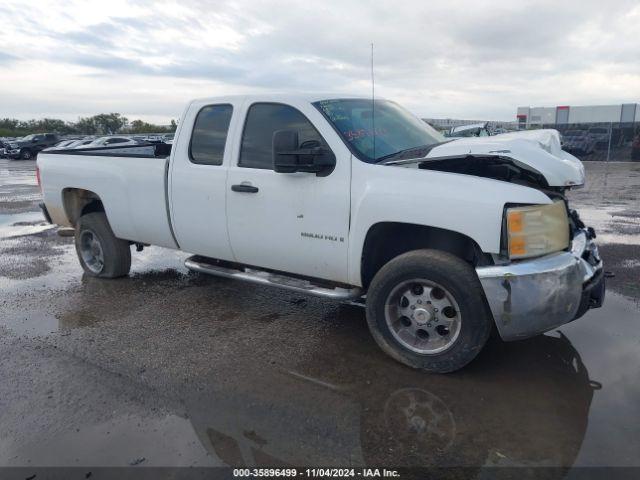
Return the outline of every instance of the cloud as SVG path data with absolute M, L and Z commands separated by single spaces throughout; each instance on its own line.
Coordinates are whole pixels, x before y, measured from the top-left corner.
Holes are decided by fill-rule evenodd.
M 1 52 L 0 53 L 0 65 L 5 64 L 9 64 L 19 59 L 15 56 L 7 53 Z
M 15 116 L 94 113 L 107 104 L 120 106 L 125 114 L 167 119 L 180 114 L 180 103 L 194 97 L 261 91 L 342 91 L 349 94 L 369 92 L 370 42 L 375 44 L 376 89 L 380 94 L 401 101 L 419 115 L 500 119 L 513 119 L 517 105 L 583 104 L 637 102 L 640 91 L 640 38 L 634 33 L 640 21 L 640 7 L 635 0 L 612 0 L 606 5 L 592 0 L 499 2 L 454 0 L 447 2 L 358 2 L 331 0 L 313 4 L 295 1 L 257 2 L 246 0 L 127 1 L 112 0 L 107 8 L 99 0 L 40 0 L 31 7 L 48 15 L 24 16 L 21 1 L 5 0 L 0 10 L 5 25 L 0 33 L 4 54 L 0 54 L 0 114 Z

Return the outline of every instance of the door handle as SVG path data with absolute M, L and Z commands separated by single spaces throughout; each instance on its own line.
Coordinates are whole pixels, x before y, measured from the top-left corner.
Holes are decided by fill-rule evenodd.
M 248 184 L 237 184 L 231 186 L 231 190 L 235 192 L 253 193 L 257 193 L 259 190 L 259 188 Z

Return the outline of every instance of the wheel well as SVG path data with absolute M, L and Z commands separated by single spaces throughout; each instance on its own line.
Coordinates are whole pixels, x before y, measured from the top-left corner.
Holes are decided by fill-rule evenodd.
M 86 213 L 97 212 L 104 212 L 105 210 L 102 202 L 99 196 L 93 192 L 87 190 L 74 188 L 68 188 L 63 190 L 63 203 L 66 214 L 69 221 L 73 226 L 75 226 L 79 218 Z
M 369 229 L 363 247 L 361 262 L 361 278 L 363 287 L 367 288 L 370 282 L 381 267 L 394 258 L 409 251 L 428 248 L 448 252 L 466 261 L 474 266 L 490 263 L 489 257 L 484 254 L 476 242 L 466 235 L 453 231 L 434 227 L 411 224 L 390 222 L 377 223 Z

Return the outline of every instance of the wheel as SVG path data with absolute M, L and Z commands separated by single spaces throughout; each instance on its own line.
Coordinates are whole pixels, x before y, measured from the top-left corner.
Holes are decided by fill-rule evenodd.
M 105 278 L 115 278 L 127 275 L 130 269 L 131 261 L 130 245 L 127 241 L 116 238 L 110 227 L 104 212 L 93 212 L 81 216 L 78 222 L 75 233 L 75 246 L 81 266 L 88 275 Z
M 29 160 L 33 158 L 33 154 L 32 154 L 31 150 L 27 149 L 22 149 L 20 153 L 20 158 L 24 160 Z
M 416 385 L 414 377 L 413 382 L 391 379 L 383 385 L 365 387 L 365 393 L 362 397 L 361 432 L 361 447 L 365 463 L 376 465 L 385 464 L 412 468 L 426 466 L 438 468 L 461 464 L 461 451 L 464 451 L 464 465 L 482 465 L 487 457 L 487 452 L 482 443 L 476 443 L 473 448 L 464 448 L 468 440 L 465 435 L 460 435 L 460 430 L 472 426 L 477 429 L 485 419 L 485 415 L 473 416 L 469 403 L 473 402 L 472 397 L 466 400 L 455 397 L 458 393 L 455 389 L 447 388 L 446 384 L 431 384 Z
M 464 261 L 448 253 L 435 250 L 417 250 L 400 255 L 383 266 L 373 279 L 367 293 L 367 320 L 372 335 L 380 347 L 393 358 L 411 367 L 437 373 L 447 373 L 460 369 L 473 360 L 486 343 L 492 329 L 493 321 L 485 301 L 483 290 L 473 267 Z

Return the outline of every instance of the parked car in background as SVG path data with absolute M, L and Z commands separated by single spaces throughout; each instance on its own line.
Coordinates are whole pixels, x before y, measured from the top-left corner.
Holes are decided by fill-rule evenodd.
M 0 140 L 0 158 L 4 158 L 6 156 L 6 152 L 9 147 L 9 142 L 14 139 L 2 138 Z
M 593 153 L 595 150 L 595 141 L 591 135 L 585 130 L 567 130 L 562 135 L 563 139 L 562 146 L 563 149 L 573 154 L 586 155 Z
M 67 139 L 69 140 L 64 140 L 50 147 L 43 149 L 43 151 L 47 151 L 63 149 L 68 148 L 68 146 L 76 141 L 77 140 L 71 139 Z
M 68 149 L 72 149 L 81 148 L 90 144 L 96 139 L 92 137 L 91 138 L 87 138 L 79 140 L 76 140 L 71 143 L 64 148 Z
M 640 132 L 635 135 L 631 147 L 631 159 L 635 161 L 640 161 Z
M 610 133 L 609 128 L 603 127 L 590 127 L 588 130 L 588 134 L 594 143 L 594 148 L 602 149 L 607 147 L 609 140 Z
M 115 154 L 116 153 L 122 153 L 126 155 L 141 155 L 154 154 L 156 145 L 150 143 L 145 141 L 141 141 L 131 138 L 123 136 L 106 136 L 97 138 L 90 143 L 74 148 L 89 151 L 103 150 L 106 152 Z
M 44 134 L 36 134 L 28 135 L 20 139 L 15 140 L 8 143 L 8 149 L 6 149 L 6 156 L 13 159 L 20 159 L 27 160 L 35 158 L 39 152 L 60 142 L 60 137 L 56 134 L 46 133 Z
M 452 138 L 479 137 L 484 137 L 490 135 L 488 128 L 488 122 L 483 122 L 479 123 L 454 127 L 453 127 L 446 136 Z
M 162 135 L 148 135 L 146 139 L 146 141 L 150 142 L 151 143 L 161 143 L 165 140 L 164 139 Z
M 109 146 L 116 146 L 137 145 L 140 143 L 133 139 L 127 137 L 121 136 L 105 136 L 97 138 L 90 143 L 85 146 L 88 148 L 102 147 Z

